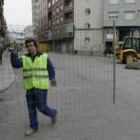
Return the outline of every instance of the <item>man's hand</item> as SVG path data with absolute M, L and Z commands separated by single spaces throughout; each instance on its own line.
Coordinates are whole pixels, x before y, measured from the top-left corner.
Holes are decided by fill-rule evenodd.
M 57 82 L 54 78 L 52 81 L 51 79 L 51 85 L 52 87 L 56 87 L 57 86 Z

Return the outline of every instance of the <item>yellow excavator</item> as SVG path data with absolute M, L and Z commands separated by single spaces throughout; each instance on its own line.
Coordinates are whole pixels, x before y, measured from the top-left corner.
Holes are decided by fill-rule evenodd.
M 116 58 L 123 63 L 127 63 L 132 62 L 136 59 L 140 59 L 140 38 L 138 37 L 125 37 L 122 47 L 119 46 L 117 42 L 115 45 L 116 49 Z

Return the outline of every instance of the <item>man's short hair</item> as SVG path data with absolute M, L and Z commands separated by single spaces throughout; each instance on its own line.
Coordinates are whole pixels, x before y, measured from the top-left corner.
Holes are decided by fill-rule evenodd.
M 35 39 L 31 38 L 27 39 L 25 42 L 25 46 L 28 47 L 27 44 L 33 42 L 35 47 L 37 48 L 37 43 Z

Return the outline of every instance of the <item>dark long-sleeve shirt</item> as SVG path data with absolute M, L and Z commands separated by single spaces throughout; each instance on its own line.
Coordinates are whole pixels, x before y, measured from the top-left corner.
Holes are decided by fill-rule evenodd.
M 14 69 L 15 68 L 19 68 L 23 67 L 22 58 L 20 57 L 19 59 L 18 54 L 19 53 L 13 53 L 12 51 L 11 56 L 11 63 Z M 49 75 L 49 79 L 51 80 L 55 79 L 55 69 L 50 59 L 48 57 L 47 59 L 47 65 L 46 63 L 47 67 L 47 68 Z M 34 56 L 33 57 L 29 54 L 28 54 L 25 56 L 31 57 L 32 61 L 34 61 L 36 57 L 38 57 L 43 54 L 39 52 Z

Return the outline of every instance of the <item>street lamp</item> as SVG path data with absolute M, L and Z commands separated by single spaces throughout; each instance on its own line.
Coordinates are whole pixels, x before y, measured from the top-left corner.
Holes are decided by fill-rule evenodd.
M 118 16 L 116 15 L 111 15 L 113 16 L 109 16 L 109 19 L 113 21 L 113 55 L 114 53 L 113 62 L 113 104 L 115 104 L 116 90 L 116 67 L 115 63 L 116 57 L 115 50 L 116 52 L 115 48 L 116 36 L 115 23 L 116 19 L 117 21 Z

